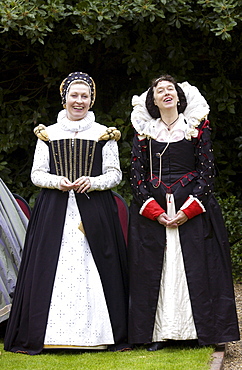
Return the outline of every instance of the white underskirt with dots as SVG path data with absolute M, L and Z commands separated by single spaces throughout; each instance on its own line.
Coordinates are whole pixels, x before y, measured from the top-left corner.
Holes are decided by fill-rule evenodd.
M 87 240 L 83 232 L 78 229 L 81 219 L 73 191 L 70 190 L 62 242 L 51 301 L 45 338 L 44 343 L 44 347 L 59 346 L 77 346 L 90 347 L 104 345 L 113 344 L 114 340 L 108 311 L 100 278 L 98 271 L 96 266 Z

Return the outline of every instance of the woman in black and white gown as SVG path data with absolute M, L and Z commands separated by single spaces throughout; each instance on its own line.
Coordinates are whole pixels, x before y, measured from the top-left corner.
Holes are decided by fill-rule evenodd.
M 34 208 L 27 233 L 25 248 L 10 318 L 5 339 L 5 350 L 34 354 L 40 353 L 43 348 L 69 348 L 102 349 L 124 350 L 127 346 L 127 300 L 128 294 L 126 248 L 118 216 L 116 204 L 110 189 L 120 183 L 122 175 L 120 168 L 117 141 L 121 135 L 116 129 L 110 129 L 96 122 L 94 113 L 90 111 L 95 99 L 95 83 L 89 75 L 79 72 L 75 72 L 68 75 L 61 85 L 60 89 L 64 108 L 58 115 L 57 123 L 48 127 L 38 126 L 35 131 L 39 138 L 36 148 L 31 176 L 33 183 L 42 188 L 41 192 Z

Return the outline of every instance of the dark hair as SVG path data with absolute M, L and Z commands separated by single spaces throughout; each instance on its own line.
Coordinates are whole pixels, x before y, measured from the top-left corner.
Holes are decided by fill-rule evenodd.
M 151 85 L 148 91 L 146 99 L 146 107 L 149 113 L 152 117 L 156 119 L 161 117 L 159 109 L 154 103 L 154 89 L 160 81 L 168 81 L 174 84 L 176 90 L 178 95 L 179 101 L 179 103 L 177 107 L 178 111 L 178 113 L 183 113 L 186 108 L 187 104 L 187 101 L 184 93 L 180 86 L 177 83 L 173 77 L 169 75 L 163 75 L 158 78 L 153 80 Z

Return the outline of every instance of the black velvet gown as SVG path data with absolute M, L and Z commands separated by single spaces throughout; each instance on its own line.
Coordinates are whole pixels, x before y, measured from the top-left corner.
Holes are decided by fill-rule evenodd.
M 156 221 L 151 220 L 139 214 L 140 207 L 149 197 L 153 197 L 163 209 L 167 210 L 166 199 L 166 194 L 170 192 L 174 195 L 176 210 L 179 210 L 190 194 L 198 198 L 205 208 L 205 212 L 190 219 L 178 228 L 189 294 L 198 341 L 200 345 L 207 345 L 222 342 L 234 341 L 239 339 L 239 333 L 234 295 L 228 238 L 220 208 L 213 194 L 214 170 L 214 162 L 209 125 L 205 122 L 199 133 L 199 137 L 190 141 L 184 139 L 177 142 L 171 142 L 162 156 L 162 165 L 161 182 L 159 182 L 159 157 L 156 153 L 162 153 L 167 143 L 146 139 L 140 140 L 137 133 L 134 137 L 132 156 L 132 186 L 134 197 L 130 210 L 129 251 L 130 281 L 130 296 L 129 339 L 130 343 L 148 343 L 152 342 L 163 265 L 164 251 L 166 244 L 166 229 Z M 151 140 L 153 173 L 150 175 L 150 141 Z
M 27 232 L 23 255 L 19 273 L 10 316 L 5 337 L 5 350 L 9 351 L 36 354 L 40 353 L 43 347 L 48 315 L 62 237 L 68 198 L 68 193 L 55 189 L 42 189 L 34 207 Z M 126 246 L 119 221 L 117 207 L 111 190 L 91 191 L 88 199 L 85 194 L 75 193 L 76 200 L 80 213 L 86 236 L 96 265 L 99 273 L 103 288 L 112 327 L 114 339 L 116 345 L 127 342 L 128 283 Z M 47 143 L 50 148 L 50 173 L 59 174 L 60 166 L 66 171 L 64 175 L 71 179 L 80 177 L 81 168 L 90 169 L 90 160 L 92 170 L 89 176 L 99 176 L 102 172 L 102 149 L 106 141 L 96 142 L 76 139 L 77 151 L 81 155 L 77 161 L 72 161 L 76 154 L 71 150 L 71 157 L 67 154 L 65 140 L 54 141 L 51 145 Z

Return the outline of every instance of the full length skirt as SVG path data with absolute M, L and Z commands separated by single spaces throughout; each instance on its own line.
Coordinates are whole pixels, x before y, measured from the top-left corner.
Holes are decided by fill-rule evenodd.
M 90 249 L 84 230 L 80 230 L 79 224 L 81 220 L 74 193 L 72 190 L 69 195 L 63 235 L 60 252 L 52 295 L 44 343 L 44 348 L 63 347 L 92 347 L 110 344 L 114 344 L 114 340 L 109 315 L 99 274 Z
M 197 339 L 197 335 L 193 317 L 186 277 L 179 235 L 178 227 L 176 228 L 166 228 L 166 247 L 164 253 L 164 259 L 162 271 L 159 295 L 156 312 L 152 342 L 163 341 L 168 339 L 177 340 L 182 340 Z M 167 213 L 169 217 L 175 217 L 175 208 L 174 197 L 171 195 L 167 195 Z
M 199 344 L 204 345 L 239 340 L 239 333 L 233 286 L 228 238 L 220 208 L 214 196 L 210 196 L 206 212 L 193 218 L 178 228 L 185 273 L 193 317 Z M 154 340 L 153 336 L 160 290 L 163 269 L 164 253 L 166 246 L 166 230 L 158 223 L 139 215 L 139 205 L 132 203 L 130 213 L 129 248 L 130 280 L 130 304 L 129 327 L 129 342 L 134 343 L 148 343 Z
M 43 349 L 47 325 L 49 319 L 47 334 L 51 333 L 50 328 L 55 298 L 52 294 L 58 292 L 63 271 L 59 269 L 65 246 L 65 232 L 69 228 L 65 223 L 73 217 L 72 213 L 67 216 L 69 193 L 50 189 L 43 189 L 34 208 L 27 232 L 23 256 L 21 264 L 10 317 L 5 337 L 5 349 L 15 352 L 19 351 L 34 354 L 40 353 Z M 92 255 L 88 262 L 97 268 L 93 278 L 101 283 L 103 291 L 102 297 L 105 297 L 106 309 L 104 303 L 101 309 L 108 313 L 109 319 L 103 321 L 111 323 L 113 339 L 115 344 L 127 342 L 127 324 L 128 292 L 126 246 L 118 217 L 118 212 L 115 201 L 110 191 L 94 191 L 89 194 L 90 200 L 83 194 L 75 194 L 76 203 L 81 217 L 86 238 L 80 237 L 84 242 L 82 246 L 84 253 L 90 250 Z M 105 342 L 111 339 L 109 327 L 107 324 L 107 336 Z M 52 342 L 51 338 L 46 338 L 46 344 Z M 81 233 L 76 224 L 74 229 Z M 81 345 L 90 343 L 82 341 Z M 75 236 L 68 236 L 75 240 Z M 99 339 L 93 343 L 100 343 Z M 93 306 L 89 312 L 93 312 Z M 87 288 L 85 294 L 87 298 Z

